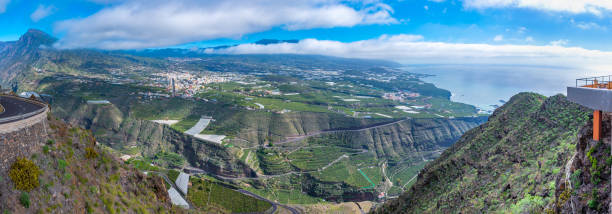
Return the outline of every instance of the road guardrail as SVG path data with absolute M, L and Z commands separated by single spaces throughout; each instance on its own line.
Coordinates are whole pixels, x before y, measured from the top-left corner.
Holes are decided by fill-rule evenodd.
M 12 98 L 19 99 L 23 101 L 32 103 L 43 106 L 39 109 L 35 111 L 20 115 L 13 116 L 4 118 L 0 118 L 0 123 L 4 123 L 21 120 L 41 113 L 46 111 L 48 108 L 47 104 L 43 103 L 44 102 L 35 101 L 18 97 L 10 96 Z M 7 96 L 3 96 L 1 97 L 5 97 Z

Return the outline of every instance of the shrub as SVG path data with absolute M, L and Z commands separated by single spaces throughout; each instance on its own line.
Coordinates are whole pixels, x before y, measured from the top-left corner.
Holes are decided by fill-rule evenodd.
M 49 146 L 47 145 L 43 146 L 42 150 L 43 148 L 43 153 L 46 154 L 48 154 L 49 150 Z
M 20 203 L 26 208 L 29 208 L 30 204 L 30 200 L 29 195 L 27 192 L 22 192 L 22 193 L 19 198 Z
M 570 177 L 570 180 L 574 189 L 579 189 L 581 185 L 580 177 L 582 173 L 582 170 L 580 169 L 576 169 L 578 170 L 574 171 Z
M 64 159 L 58 159 L 57 161 L 58 165 L 58 169 L 62 170 L 60 171 L 65 171 L 65 167 L 66 168 L 68 164 L 67 163 Z
M 88 147 L 84 150 L 86 151 L 85 157 L 89 159 L 93 159 L 98 157 L 98 154 L 93 147 Z
M 175 182 L 178 177 L 180 173 L 179 171 L 171 169 L 172 170 L 169 170 L 167 174 L 168 174 L 168 178 L 172 181 Z
M 593 199 L 592 199 L 587 202 L 589 203 L 587 203 L 589 208 L 594 209 L 594 210 L 598 208 L 598 204 L 597 200 Z
M 512 213 L 539 213 L 543 210 L 545 203 L 542 197 L 535 195 L 531 195 L 527 193 L 523 196 L 525 197 L 519 201 L 515 204 L 511 206 Z
M 158 160 L 155 162 L 159 162 L 163 165 L 167 165 L 172 168 L 179 168 L 183 166 L 185 161 L 184 162 L 184 158 L 180 155 L 175 153 L 162 151 L 156 154 L 155 157 Z
M 28 192 L 35 188 L 39 187 L 39 175 L 41 172 L 37 166 L 31 161 L 25 158 L 18 158 L 13 164 L 10 169 L 9 173 L 9 177 L 10 177 L 14 184 L 16 189 Z

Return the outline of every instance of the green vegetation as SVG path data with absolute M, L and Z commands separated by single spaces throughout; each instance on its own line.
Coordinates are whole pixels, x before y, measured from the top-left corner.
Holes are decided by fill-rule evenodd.
M 402 164 L 389 168 L 387 173 L 391 181 L 394 182 L 394 185 L 402 187 L 405 185 L 405 189 L 407 189 L 416 181 L 415 177 L 421 169 L 423 169 L 428 162 L 421 161 L 423 162 L 418 162 L 412 165 Z M 406 182 L 410 181 L 412 179 L 411 183 L 406 185 Z
M 542 211 L 546 203 L 541 196 L 534 196 L 527 193 L 526 193 L 524 197 L 515 204 L 511 206 L 511 212 L 514 213 L 537 213 Z
M 279 142 L 287 137 L 314 133 L 322 130 L 345 129 L 357 129 L 402 119 L 408 116 L 415 118 L 432 118 L 456 116 L 473 116 L 476 112 L 473 106 L 451 102 L 446 95 L 447 91 L 438 89 L 419 80 L 417 74 L 402 73 L 398 75 L 402 93 L 414 92 L 422 95 L 401 101 L 381 98 L 386 93 L 395 93 L 399 89 L 359 79 L 334 79 L 335 84 L 293 76 L 253 76 L 252 83 L 244 84 L 235 82 L 207 84 L 193 99 L 173 98 L 147 98 L 143 93 L 167 93 L 164 88 L 138 86 L 134 84 L 113 84 L 94 78 L 70 77 L 84 81 L 78 84 L 49 77 L 40 82 L 42 91 L 55 97 L 53 112 L 70 121 L 93 121 L 91 127 L 100 143 L 111 146 L 114 150 L 137 157 L 128 161 L 129 165 L 141 170 L 163 172 L 165 168 L 180 168 L 188 160 L 190 165 L 220 168 L 239 175 L 248 171 L 247 164 L 260 173 L 271 175 L 299 172 L 311 172 L 310 181 L 348 185 L 349 189 L 372 185 L 357 170 L 361 169 L 376 185 L 382 182 L 381 164 L 387 159 L 413 155 L 423 150 L 428 151 L 439 150 L 449 145 L 441 146 L 437 143 L 450 143 L 459 137 L 462 132 L 480 123 L 466 120 L 457 122 L 443 119 L 429 123 L 415 120 L 377 130 L 334 134 L 335 139 L 319 135 L 320 142 L 306 141 L 284 144 Z M 227 143 L 220 147 L 185 138 L 179 134 L 194 126 L 203 115 L 213 116 L 215 120 L 201 133 L 228 135 Z M 278 189 L 263 189 L 257 185 L 258 190 L 270 193 L 285 194 L 292 201 L 306 194 Z M 402 170 L 396 177 L 407 182 L 417 173 L 418 169 Z M 419 114 L 412 114 L 396 109 L 397 105 L 419 105 Z M 170 128 L 141 120 L 180 120 Z M 111 101 L 109 105 L 86 105 L 86 100 L 102 99 Z M 423 159 L 413 158 L 397 165 L 411 165 L 421 163 Z M 178 142 L 191 147 L 194 151 L 175 149 Z M 309 192 L 312 196 L 325 198 L 327 193 Z M 125 139 L 138 141 L 138 146 L 124 144 Z M 347 72 L 365 76 L 367 72 L 353 70 Z M 437 155 L 418 155 L 431 160 Z M 196 161 L 203 156 L 210 157 L 203 162 Z M 407 132 L 408 127 L 418 127 L 413 131 Z M 261 110 L 255 103 L 265 105 Z M 272 148 L 262 148 L 263 144 Z M 301 148 L 295 146 L 302 143 Z
M 292 165 L 298 168 L 303 171 L 311 171 L 320 169 L 327 165 L 333 161 L 347 154 L 357 153 L 361 150 L 357 150 L 340 147 L 330 146 L 320 146 L 322 147 L 304 148 L 300 149 L 288 155 L 287 157 Z
M 371 186 L 371 183 L 358 171 L 361 170 L 373 181 L 380 182 L 382 179 L 382 175 L 381 171 L 379 167 L 364 168 L 360 169 L 352 160 L 346 159 L 342 159 L 342 160 L 320 172 L 312 173 L 316 178 L 324 182 L 343 182 L 347 184 L 356 188 L 368 186 Z
M 125 162 L 128 164 L 137 169 L 144 171 L 158 171 L 162 170 L 160 168 L 156 166 L 152 166 L 150 161 L 146 159 L 140 159 L 132 158 Z
M 570 177 L 570 180 L 574 189 L 579 189 L 581 185 L 581 183 L 580 178 L 582 174 L 582 170 L 580 169 L 576 169 L 578 170 L 574 171 Z
M 191 179 L 192 185 L 188 194 L 187 197 L 198 209 L 205 209 L 211 207 L 219 207 L 229 212 L 236 213 L 248 213 L 263 212 L 271 208 L 271 204 L 265 201 L 259 200 L 250 196 L 245 195 L 229 188 L 206 179 L 195 178 Z
M 170 170 L 168 170 L 167 174 L 169 179 L 172 181 L 176 181 L 176 180 L 178 177 L 180 173 L 179 171 L 172 169 Z
M 259 149 L 256 153 L 260 161 L 260 166 L 266 174 L 280 174 L 289 172 L 292 170 L 291 166 L 286 159 L 282 153 L 276 150 L 270 149 Z
M 26 208 L 29 208 L 30 206 L 30 197 L 28 193 L 26 192 L 22 192 L 19 198 L 19 200 L 21 204 L 22 205 Z
M 371 186 L 361 187 L 362 188 L 374 188 L 376 184 L 373 183 L 369 178 L 362 170 L 358 169 L 358 170 L 365 179 L 371 184 Z
M 597 200 L 596 199 L 592 199 L 587 202 L 589 208 L 594 209 L 592 210 L 597 210 L 599 205 Z
M 184 157 L 178 154 L 171 152 L 161 151 L 155 155 L 155 162 L 162 166 L 164 166 L 172 168 L 179 168 L 183 166 L 185 162 L 185 161 Z
M 85 150 L 86 152 L 85 157 L 89 159 L 94 159 L 98 157 L 98 154 L 93 147 L 89 147 L 85 148 Z
M 18 158 L 11 166 L 9 172 L 9 176 L 13 182 L 16 189 L 27 192 L 31 191 L 39 186 L 39 176 L 41 172 L 34 162 L 25 158 Z
M 598 185 L 601 180 L 601 175 L 606 166 L 605 163 L 598 165 L 598 160 L 593 155 L 596 151 L 597 149 L 603 145 L 604 144 L 600 141 L 595 146 L 590 148 L 586 155 L 589 160 L 591 164 L 590 169 L 591 178 L 591 182 L 596 185 Z
M 281 181 L 282 185 L 276 186 L 272 186 L 269 188 L 258 189 L 254 188 L 244 188 L 247 190 L 254 193 L 266 198 L 270 200 L 277 201 L 284 204 L 312 204 L 321 203 L 323 200 L 320 198 L 311 196 L 302 192 L 301 186 L 296 184 L 292 184 L 288 181 Z M 280 179 L 276 179 L 276 181 L 266 181 L 271 184 L 276 182 Z
M 377 210 L 376 213 L 394 212 L 399 210 L 403 212 L 412 213 L 495 212 L 530 213 L 543 213 L 545 207 L 555 202 L 556 178 L 569 159 L 572 154 L 579 130 L 588 120 L 589 110 L 566 100 L 562 95 L 547 98 L 533 93 L 521 93 L 511 98 L 505 105 L 497 109 L 485 124 L 469 131 L 456 143 L 450 148 L 443 152 L 439 158 L 427 164 L 414 185 L 398 199 L 386 204 Z M 581 172 L 577 171 L 571 176 L 573 186 L 580 186 L 578 178 Z

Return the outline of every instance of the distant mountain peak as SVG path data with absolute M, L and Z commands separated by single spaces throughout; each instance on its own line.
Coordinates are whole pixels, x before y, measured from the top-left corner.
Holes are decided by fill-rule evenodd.
M 269 39 L 262 39 L 257 41 L 256 40 L 255 44 L 264 45 L 272 44 L 285 43 L 297 43 L 300 41 L 295 39 L 287 40 Z
M 18 43 L 23 47 L 36 48 L 40 47 L 41 45 L 50 46 L 57 41 L 57 39 L 43 31 L 36 29 L 29 29 L 26 33 L 21 36 L 17 42 Z

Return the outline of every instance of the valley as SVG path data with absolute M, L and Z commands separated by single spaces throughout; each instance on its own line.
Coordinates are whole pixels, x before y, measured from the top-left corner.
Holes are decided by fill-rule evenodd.
M 166 173 L 175 170 L 182 170 L 191 174 L 271 201 L 304 209 L 312 205 L 356 201 L 383 201 L 397 196 L 413 184 L 416 176 L 426 163 L 435 159 L 466 131 L 484 122 L 487 116 L 471 105 L 449 101 L 450 93 L 420 80 L 426 75 L 402 72 L 389 62 L 315 56 L 263 55 L 227 56 L 195 54 L 189 57 L 168 55 L 162 50 L 151 53 L 100 52 L 91 50 L 55 50 L 29 46 L 26 41 L 53 41 L 47 34 L 32 30 L 14 44 L 27 51 L 12 54 L 4 63 L 27 58 L 34 62 L 21 71 L 5 70 L 5 75 L 16 77 L 3 81 L 18 91 L 34 91 L 51 104 L 51 113 L 70 124 L 90 130 L 100 145 L 131 166 L 146 172 Z M 200 209 L 233 210 L 226 204 L 219 207 L 196 207 Z
M 304 55 L 209 55 L 197 51 L 181 52 L 171 49 L 149 50 L 145 52 L 48 49 L 55 39 L 41 31 L 30 30 L 17 41 L 2 45 L 0 68 L 4 96 L 27 95 L 17 100 L 49 103 L 49 112 L 40 130 L 50 139 L 39 139 L 31 151 L 43 150 L 25 159 L 50 171 L 40 174 L 43 187 L 30 192 L 36 201 L 32 209 L 51 211 L 83 207 L 94 212 L 123 212 L 218 213 L 410 213 L 565 212 L 606 210 L 609 199 L 604 193 L 607 171 L 610 160 L 605 144 L 585 140 L 592 131 L 588 128 L 589 110 L 570 102 L 562 95 L 547 97 L 533 93 L 519 93 L 492 112 L 466 104 L 452 101 L 450 92 L 422 80 L 431 76 L 404 71 L 393 62 Z M 12 203 L 0 204 L 1 209 L 23 211 L 31 205 Z M 7 188 L 0 197 L 15 202 L 19 191 Z M 19 114 L 15 107 L 3 99 L 4 115 Z M 76 184 L 99 184 L 98 189 L 84 189 L 69 185 Z M 157 200 L 146 203 L 135 202 L 153 194 Z M 79 200 L 64 207 L 55 204 L 72 198 Z M 108 175 L 110 179 L 95 179 L 94 174 Z M 64 196 L 49 198 L 49 194 L 59 192 Z M 0 179 L 3 189 L 12 185 Z M 134 192 L 134 184 L 143 190 Z
M 129 86 L 109 84 L 102 81 L 92 81 L 77 84 L 52 80 L 44 80 L 40 82 L 44 93 L 53 97 L 54 114 L 94 131 L 99 141 L 121 153 L 117 156 L 127 155 L 131 158 L 154 163 L 161 166 L 170 167 L 165 161 L 155 158 L 162 152 L 170 152 L 182 156 L 186 165 L 176 164 L 172 167 L 182 167 L 195 174 L 201 173 L 234 184 L 268 198 L 290 204 L 320 203 L 322 199 L 335 201 L 356 200 L 375 200 L 376 191 L 394 196 L 411 184 L 411 180 L 425 162 L 433 159 L 464 132 L 482 122 L 485 117 L 438 118 L 434 117 L 393 119 L 348 117 L 340 113 L 297 111 L 282 113 L 265 110 L 251 110 L 237 105 L 194 99 L 132 97 L 144 89 Z M 199 135 L 218 135 L 227 136 L 221 142 L 215 142 L 197 139 Z M 320 191 L 305 192 L 300 189 L 333 188 L 341 184 L 343 191 L 337 192 Z M 111 89 L 119 93 L 106 95 L 101 91 L 92 90 L 94 85 L 106 89 Z M 96 93 L 95 100 L 109 100 L 108 104 L 91 104 L 87 102 Z M 303 186 L 321 182 L 333 184 L 316 187 Z M 159 124 L 152 120 L 177 121 L 172 124 Z M 382 174 L 386 169 L 395 173 L 390 178 Z M 68 96 L 64 94 L 86 94 L 82 97 Z M 375 185 L 370 188 L 361 188 L 373 185 L 367 179 L 375 180 Z M 292 184 L 293 180 L 313 182 Z M 203 119 L 203 115 L 214 115 L 209 119 Z M 147 113 L 152 109 L 157 109 L 155 113 Z M 195 137 L 190 139 L 184 132 Z M 368 175 L 362 177 L 360 171 Z
M 610 43 L 612 0 L 420 0 L 295 0 L 287 1 L 249 0 L 197 1 L 90 0 L 82 1 L 0 0 L 0 214 L 44 213 L 173 214 L 464 214 L 480 213 L 511 214 L 612 214 L 612 50 Z

